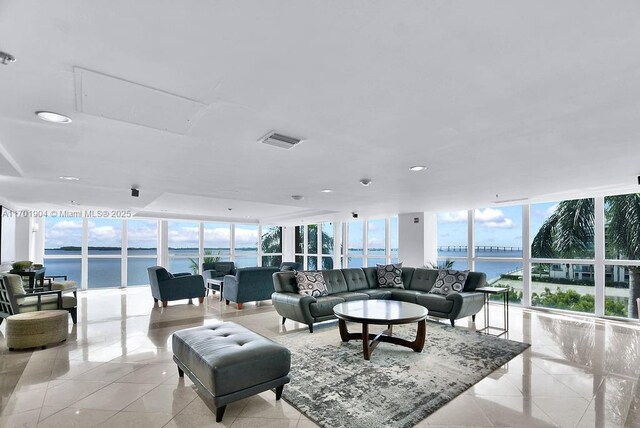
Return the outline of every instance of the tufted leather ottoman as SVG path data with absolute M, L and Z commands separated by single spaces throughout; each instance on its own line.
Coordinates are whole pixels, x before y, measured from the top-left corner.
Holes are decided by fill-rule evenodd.
M 212 398 L 216 409 L 216 421 L 221 422 L 227 404 L 275 388 L 276 400 L 280 400 L 284 385 L 289 382 L 290 352 L 287 348 L 265 337 L 232 322 L 220 322 L 215 324 L 176 331 L 172 337 L 173 359 L 177 363 L 179 376 L 183 377 L 185 372 L 198 388 Z

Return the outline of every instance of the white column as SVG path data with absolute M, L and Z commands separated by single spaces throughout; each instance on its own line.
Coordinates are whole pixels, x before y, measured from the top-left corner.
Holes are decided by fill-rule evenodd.
M 262 248 L 262 224 L 259 224 L 258 227 L 258 245 L 257 243 L 258 249 L 257 247 L 258 255 L 257 266 L 262 268 L 262 257 L 263 253 Z
M 235 262 L 235 224 L 230 224 L 230 260 Z
M 522 238 L 523 260 L 523 290 L 522 305 L 525 307 L 531 307 L 531 257 L 530 234 L 530 205 L 525 203 L 522 207 Z
M 295 261 L 295 226 L 282 226 L 282 252 L 283 262 Z
M 474 271 L 475 267 L 475 231 L 474 227 L 475 215 L 475 210 L 468 210 L 468 238 L 467 242 L 468 252 L 468 270 Z
M 604 204 L 604 197 L 595 197 L 595 225 L 594 229 L 595 237 L 595 254 L 594 265 L 595 287 L 595 315 L 599 317 L 604 317 L 605 299 L 605 268 L 604 264 L 605 256 L 605 227 Z
M 334 268 L 342 268 L 341 261 L 341 255 L 340 250 L 342 246 L 343 238 L 343 222 L 339 221 L 333 223 L 334 229 L 333 235 L 334 237 L 334 245 L 333 264 Z
M 32 240 L 30 246 L 29 260 L 33 260 L 35 263 L 44 264 L 44 260 L 45 240 L 45 222 L 43 217 L 37 217 L 32 219 L 32 234 L 31 232 Z
M 428 212 L 416 212 L 412 213 L 400 213 L 398 216 L 399 261 L 405 266 L 412 267 L 422 267 L 429 263 L 437 263 L 437 220 L 436 213 Z
M 122 222 L 121 245 L 121 288 L 126 288 L 128 280 L 128 220 L 124 218 Z
M 82 222 L 82 236 L 81 259 L 81 289 L 88 289 L 88 223 L 89 219 L 87 217 L 83 217 Z
M 199 237 L 198 264 L 198 271 L 201 275 L 202 273 L 202 265 L 204 262 L 204 224 L 203 222 L 199 222 Z
M 157 261 L 158 265 L 163 267 L 168 268 L 169 259 L 168 254 L 168 224 L 167 220 L 160 220 L 158 225 L 159 229 L 158 238 L 158 242 L 157 246 L 158 250 L 157 256 Z
M 31 239 L 31 217 L 25 216 L 19 216 L 15 218 L 14 239 L 14 256 L 16 261 L 24 261 L 29 260 L 35 262 L 34 260 L 30 258 L 30 250 L 29 246 Z

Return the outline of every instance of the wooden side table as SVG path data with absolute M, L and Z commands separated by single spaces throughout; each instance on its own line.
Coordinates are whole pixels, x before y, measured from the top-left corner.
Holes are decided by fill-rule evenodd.
M 492 334 L 496 336 L 501 336 L 507 333 L 509 328 L 509 317 L 508 310 L 509 302 L 508 295 L 510 290 L 506 287 L 492 287 L 488 286 L 477 288 L 475 291 L 484 293 L 484 315 L 485 327 L 477 331 L 484 332 L 487 334 Z M 502 293 L 503 299 L 503 326 L 491 326 L 489 316 L 489 303 L 491 295 L 497 295 Z M 490 332 L 490 330 L 497 330 L 496 334 Z

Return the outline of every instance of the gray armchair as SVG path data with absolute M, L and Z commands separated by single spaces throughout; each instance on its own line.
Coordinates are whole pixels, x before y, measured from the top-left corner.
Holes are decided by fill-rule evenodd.
M 208 263 L 203 263 L 202 265 L 203 277 L 206 279 L 214 279 L 223 280 L 224 276 L 229 275 L 235 275 L 236 271 L 234 262 L 212 262 Z
M 204 302 L 205 290 L 203 275 L 192 275 L 188 273 L 171 274 L 164 268 L 160 266 L 148 267 L 148 273 L 152 295 L 155 302 L 162 301 L 163 307 L 167 307 L 169 300 L 174 300 L 189 299 L 190 303 L 192 298 L 199 298 L 200 303 Z
M 235 275 L 227 275 L 224 279 L 223 297 L 228 305 L 230 301 L 237 303 L 238 309 L 242 309 L 245 302 L 269 300 L 274 292 L 274 285 L 272 277 L 274 273 L 280 270 L 276 267 L 250 267 L 248 268 L 238 268 Z

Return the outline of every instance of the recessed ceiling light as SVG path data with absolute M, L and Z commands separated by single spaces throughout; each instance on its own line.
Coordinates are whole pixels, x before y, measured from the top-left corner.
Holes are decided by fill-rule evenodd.
M 364 186 L 369 186 L 373 180 L 366 178 L 360 180 L 360 184 Z
M 301 195 L 293 195 L 290 197 L 294 200 L 299 201 L 297 200 L 301 200 L 305 197 Z
M 330 189 L 329 189 L 324 189 L 320 191 L 323 193 L 330 193 L 334 191 Z
M 426 166 L 411 166 L 409 169 L 416 172 L 418 171 L 422 171 L 426 169 Z
M 63 180 L 72 181 L 76 181 L 81 180 L 77 177 L 71 176 L 59 176 L 59 179 Z
M 74 200 L 71 200 L 69 201 L 71 205 L 78 206 L 80 205 L 80 203 Z
M 70 123 L 73 121 L 69 117 L 58 113 L 46 111 L 37 111 L 36 114 L 39 118 L 45 121 L 56 123 Z

